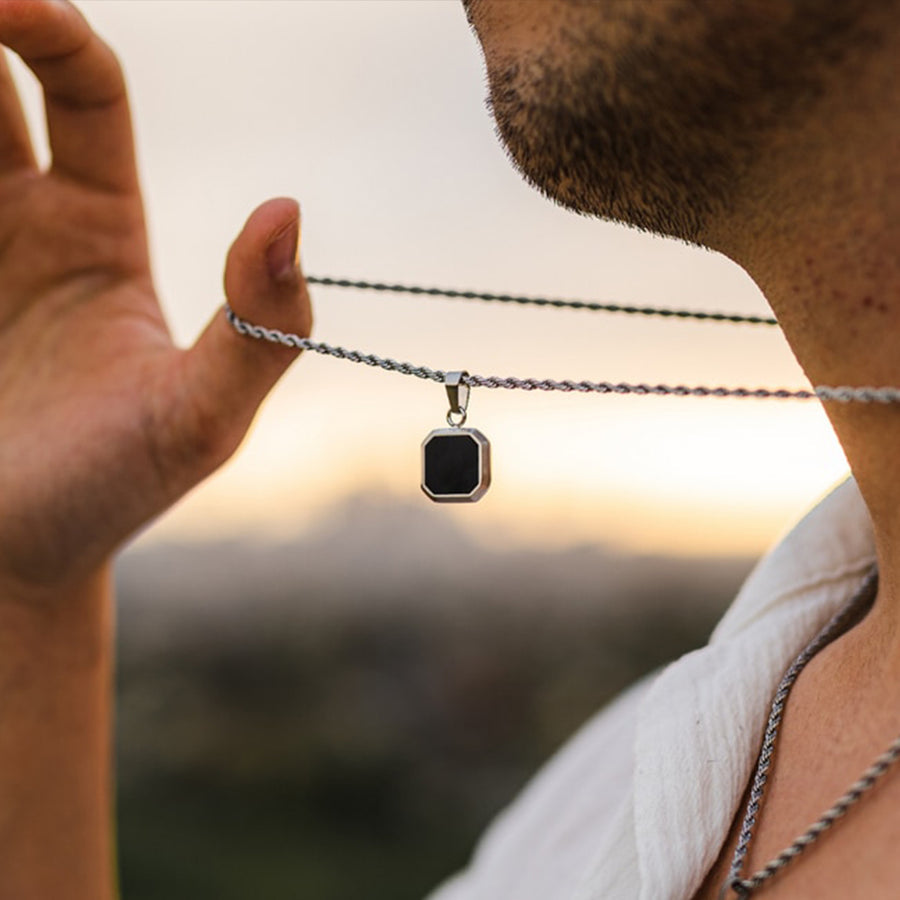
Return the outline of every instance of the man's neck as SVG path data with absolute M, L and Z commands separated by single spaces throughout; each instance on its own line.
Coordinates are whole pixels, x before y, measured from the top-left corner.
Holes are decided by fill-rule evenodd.
M 884 53 L 873 58 L 857 76 L 830 92 L 808 124 L 778 138 L 746 184 L 735 214 L 717 230 L 711 243 L 742 264 L 765 292 L 801 365 L 814 385 L 900 386 L 900 64 L 897 54 Z M 900 406 L 828 403 L 826 408 L 872 516 L 881 576 L 879 599 L 871 615 L 872 639 L 889 658 L 900 687 Z

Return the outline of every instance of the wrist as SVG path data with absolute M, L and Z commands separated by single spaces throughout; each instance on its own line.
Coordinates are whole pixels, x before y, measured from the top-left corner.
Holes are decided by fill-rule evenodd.
M 84 577 L 56 584 L 27 583 L 0 572 L 0 661 L 0 670 L 9 675 L 9 666 L 45 667 L 45 678 L 60 669 L 92 669 L 112 653 L 112 578 L 111 565 L 107 564 Z
M 56 587 L 26 585 L 8 579 L 0 583 L 0 703 L 4 718 L 0 742 L 0 897 L 72 897 L 108 900 L 112 897 L 112 681 L 113 661 L 111 579 L 108 566 L 90 578 Z

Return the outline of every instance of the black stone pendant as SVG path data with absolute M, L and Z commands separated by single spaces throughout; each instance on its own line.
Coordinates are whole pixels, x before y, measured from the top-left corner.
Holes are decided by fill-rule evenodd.
M 490 446 L 486 437 L 476 429 L 457 427 L 435 429 L 424 440 L 422 446 L 422 490 L 435 502 L 475 502 L 486 492 L 490 484 Z
M 467 373 L 463 371 L 447 372 L 444 381 L 450 405 L 447 420 L 449 427 L 434 430 L 424 440 L 422 446 L 422 490 L 435 502 L 475 502 L 486 492 L 490 484 L 490 444 L 486 437 L 476 429 L 462 427 L 466 420 L 470 389 L 466 381 Z

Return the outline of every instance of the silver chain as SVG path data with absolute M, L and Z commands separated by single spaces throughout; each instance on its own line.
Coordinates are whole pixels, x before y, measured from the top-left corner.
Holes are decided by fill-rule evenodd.
M 900 387 L 838 387 L 820 386 L 813 389 L 800 389 L 694 386 L 638 383 L 622 383 L 524 378 L 467 374 L 463 381 L 471 387 L 609 394 L 763 399 L 830 400 L 839 402 L 888 403 L 900 402 Z M 293 333 L 287 333 L 251 323 L 237 316 L 226 302 L 224 309 L 228 321 L 239 334 L 256 339 L 325 355 L 444 384 L 447 372 L 442 370 L 414 364 L 312 340 Z
M 856 803 L 900 757 L 900 736 L 889 747 L 836 802 L 786 848 L 749 877 L 743 878 L 741 873 L 752 841 L 788 696 L 797 678 L 812 657 L 846 630 L 873 603 L 877 589 L 877 571 L 873 570 L 843 609 L 834 616 L 794 661 L 785 674 L 774 697 L 741 830 L 728 876 L 719 894 L 720 900 L 724 900 L 732 890 L 739 898 L 749 897 L 809 847 Z
M 315 285 L 392 293 L 399 293 L 512 304 L 602 312 L 657 317 L 698 320 L 712 322 L 777 326 L 777 320 L 771 317 L 648 306 L 625 305 L 612 303 L 458 290 L 430 287 L 311 276 L 306 276 L 307 283 Z

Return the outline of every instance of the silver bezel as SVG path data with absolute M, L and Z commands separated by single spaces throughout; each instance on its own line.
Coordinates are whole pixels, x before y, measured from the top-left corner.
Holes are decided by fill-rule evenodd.
M 421 447 L 421 487 L 424 493 L 434 502 L 445 503 L 462 503 L 475 502 L 481 498 L 489 488 L 491 480 L 490 457 L 490 445 L 488 440 L 478 429 L 459 427 L 438 428 L 430 432 L 423 441 Z M 439 495 L 432 492 L 425 484 L 425 452 L 427 444 L 435 437 L 451 436 L 465 434 L 473 438 L 478 446 L 479 480 L 473 491 L 467 494 L 447 494 Z

